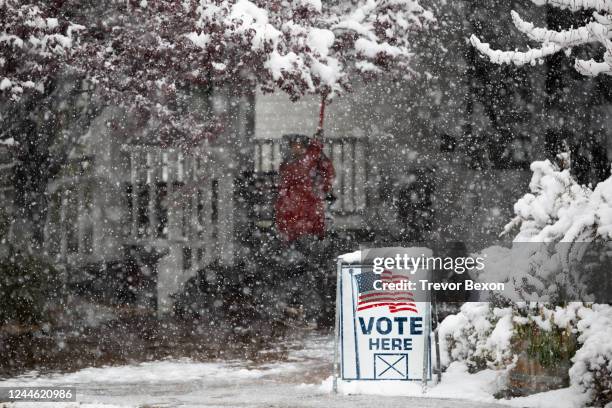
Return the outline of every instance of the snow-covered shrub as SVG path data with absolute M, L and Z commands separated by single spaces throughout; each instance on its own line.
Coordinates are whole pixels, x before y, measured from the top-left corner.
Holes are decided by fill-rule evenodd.
M 518 228 L 511 249 L 496 246 L 484 249 L 481 254 L 487 258 L 485 270 L 478 272 L 477 278 L 483 281 L 506 283 L 504 296 L 513 301 L 535 301 L 559 304 L 568 300 L 585 299 L 589 291 L 589 275 L 581 263 L 589 250 L 606 244 L 610 240 L 612 228 L 612 177 L 600 183 L 593 189 L 579 185 L 570 173 L 569 169 L 562 170 L 547 160 L 532 163 L 533 176 L 530 185 L 531 192 L 523 196 L 514 206 L 515 218 L 504 227 L 504 235 Z
M 448 316 L 439 326 L 442 365 L 449 366 L 452 361 L 464 361 L 472 373 L 485 368 L 503 369 L 511 367 L 523 351 L 543 368 L 557 368 L 570 360 L 573 364 L 569 370 L 570 385 L 582 390 L 589 398 L 592 406 L 604 406 L 612 401 L 612 307 L 608 305 L 586 305 L 580 302 L 573 302 L 563 306 L 552 307 L 535 303 L 523 303 L 503 308 L 495 307 L 488 303 L 465 303 L 458 314 Z
M 598 184 L 593 189 L 579 185 L 567 170 L 560 169 L 547 160 L 531 164 L 533 175 L 530 185 L 531 192 L 523 196 L 514 206 L 516 217 L 504 228 L 504 234 L 518 228 L 511 248 L 491 247 L 481 251 L 487 257 L 486 268 L 478 276 L 479 280 L 506 282 L 506 292 L 501 294 L 502 299 L 517 301 L 511 308 L 512 319 L 509 331 L 513 333 L 509 342 L 515 350 L 509 353 L 517 353 L 526 347 L 526 353 L 544 367 L 552 367 L 571 358 L 573 365 L 569 371 L 570 384 L 584 390 L 594 406 L 604 406 L 612 401 L 612 308 L 607 305 L 586 305 L 579 301 L 551 307 L 568 297 L 583 298 L 588 287 L 589 271 L 575 267 L 585 260 L 589 250 L 595 245 L 607 246 L 612 237 L 612 177 Z M 450 331 L 456 337 L 475 340 L 475 350 L 489 341 L 483 337 L 490 329 L 476 333 L 463 310 L 459 315 L 450 317 L 447 327 L 454 321 L 474 332 L 456 336 L 457 331 Z M 453 358 L 470 359 L 470 354 L 457 347 L 454 342 L 449 349 Z M 606 251 L 598 251 L 596 260 L 606 256 Z M 490 351 L 485 349 L 472 355 L 482 355 Z M 491 313 L 481 309 L 483 316 Z M 524 302 L 538 299 L 539 303 Z
M 577 325 L 579 335 L 578 340 L 582 345 L 573 358 L 574 363 L 569 372 L 571 384 L 580 387 L 589 397 L 593 406 L 605 406 L 612 402 L 612 307 L 608 305 L 593 305 L 592 308 L 583 308 L 578 311 L 581 318 Z
M 579 302 L 574 302 L 562 307 L 549 308 L 545 305 L 535 303 L 529 304 L 516 304 L 513 308 L 513 328 L 514 334 L 513 341 L 515 353 L 525 351 L 529 358 L 536 361 L 541 366 L 545 368 L 556 367 L 561 363 L 568 362 L 576 351 L 576 324 L 579 318 L 577 313 L 585 307 Z
M 525 351 L 543 366 L 551 366 L 562 360 L 568 361 L 575 351 L 575 341 L 576 323 L 579 319 L 577 312 L 583 308 L 582 303 L 576 302 L 564 307 L 549 308 L 540 304 L 516 304 L 506 307 L 497 307 L 490 303 L 465 303 L 458 314 L 449 316 L 440 324 L 439 333 L 443 352 L 442 363 L 446 366 L 453 361 L 465 361 L 472 372 L 487 368 L 501 368 L 509 366 L 520 352 Z M 526 344 L 527 349 L 523 350 Z
M 518 200 L 514 207 L 516 216 L 504 229 L 504 233 L 510 232 L 514 227 L 519 227 L 519 232 L 514 239 L 515 242 L 585 242 L 597 239 L 608 240 L 612 237 L 612 177 L 600 183 L 592 190 L 584 186 L 579 185 L 571 175 L 569 169 L 562 170 L 547 160 L 532 162 L 531 167 L 533 174 L 529 187 L 531 191 Z
M 439 334 L 441 346 L 441 358 L 443 366 L 447 366 L 454 361 L 465 361 L 471 373 L 488 367 L 503 367 L 512 362 L 511 348 L 512 328 L 512 308 L 497 308 L 488 303 L 465 303 L 458 314 L 446 317 L 439 327 Z

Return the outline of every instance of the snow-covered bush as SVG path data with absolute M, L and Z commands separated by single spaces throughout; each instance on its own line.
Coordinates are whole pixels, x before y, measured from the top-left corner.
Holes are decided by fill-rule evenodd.
M 477 274 L 479 280 L 493 282 L 506 282 L 504 296 L 511 301 L 533 301 L 558 303 L 570 300 L 585 299 L 590 292 L 589 280 L 593 275 L 586 273 L 582 264 L 587 251 L 603 246 L 610 240 L 612 228 L 612 177 L 600 183 L 593 189 L 579 185 L 567 169 L 561 169 L 547 160 L 532 163 L 533 176 L 529 186 L 531 191 L 518 200 L 514 207 L 516 217 L 504 227 L 504 235 L 518 229 L 511 248 L 496 246 L 484 249 L 480 255 L 487 257 L 486 268 Z
M 497 308 L 488 303 L 465 303 L 458 314 L 446 317 L 439 327 L 439 334 L 441 346 L 441 361 L 444 367 L 455 361 L 465 361 L 471 373 L 488 367 L 504 367 L 512 362 L 511 346 L 512 328 L 512 308 Z
M 578 312 L 584 308 L 583 304 L 579 302 L 573 302 L 563 307 L 559 306 L 552 308 L 536 303 L 522 303 L 513 305 L 513 343 L 514 353 L 525 352 L 528 357 L 538 363 L 542 367 L 547 368 L 556 367 L 561 363 L 568 362 L 576 351 L 576 324 L 579 319 Z
M 573 340 L 579 310 L 583 308 L 582 303 L 576 302 L 564 307 L 548 308 L 540 304 L 516 304 L 505 307 L 497 307 L 490 303 L 465 303 L 458 314 L 449 316 L 440 324 L 439 333 L 443 352 L 442 362 L 445 366 L 454 361 L 464 361 L 473 372 L 486 368 L 504 368 L 510 366 L 520 352 L 525 351 L 543 366 L 551 366 L 561 360 L 568 360 L 575 352 Z M 527 349 L 523 350 L 526 344 Z
M 465 303 L 458 314 L 449 316 L 440 324 L 439 331 L 443 367 L 457 360 L 466 364 L 471 373 L 487 368 L 499 370 L 516 370 L 520 371 L 525 369 L 524 360 L 532 361 L 534 365 L 528 365 L 544 372 L 569 366 L 571 357 L 576 353 L 578 328 L 577 324 L 580 320 L 580 313 L 587 309 L 581 302 L 575 302 L 563 307 L 551 308 L 541 304 L 533 303 L 514 304 L 507 307 L 496 307 L 489 303 Z
M 612 237 L 612 177 L 600 183 L 592 190 L 584 186 L 579 185 L 571 175 L 569 169 L 562 170 L 547 160 L 532 162 L 531 167 L 533 175 L 530 185 L 531 192 L 520 198 L 514 207 L 516 216 L 504 229 L 505 233 L 509 232 L 515 227 L 520 227 L 519 232 L 513 241 L 518 242 L 589 242 L 597 239 L 608 240 Z
M 574 12 L 585 11 L 592 11 L 592 18 L 581 26 L 565 30 L 551 30 L 534 26 L 534 24 L 523 20 L 517 12 L 513 11 L 511 15 L 514 24 L 518 30 L 534 41 L 541 44 L 541 47 L 522 52 L 518 51 L 503 51 L 491 49 L 490 45 L 482 42 L 476 36 L 472 35 L 470 40 L 477 49 L 494 63 L 503 64 L 512 63 L 516 65 L 533 64 L 545 57 L 565 50 L 569 54 L 572 48 L 590 43 L 599 43 L 605 50 L 602 61 L 575 59 L 575 69 L 583 75 L 593 76 L 603 74 L 612 75 L 612 3 L 608 0 L 530 0 L 535 4 L 540 6 L 547 5 L 561 9 L 568 9 Z
M 612 403 L 612 341 L 612 307 L 608 305 L 593 305 L 592 308 L 583 308 L 579 310 L 580 319 L 577 324 L 579 335 L 578 340 L 582 345 L 573 358 L 574 363 L 569 372 L 571 384 L 577 386 L 585 392 L 594 406 L 605 406 Z
M 595 406 L 603 406 L 612 401 L 612 347 L 609 340 L 612 336 L 612 308 L 608 305 L 591 305 L 580 302 L 560 303 L 564 306 L 550 306 L 563 300 L 560 293 L 575 299 L 585 296 L 580 290 L 588 287 L 589 274 L 582 271 L 583 276 L 566 272 L 580 269 L 574 267 L 584 259 L 590 244 L 607 245 L 611 238 L 612 224 L 612 178 L 603 181 L 592 189 L 578 184 L 567 169 L 560 169 L 548 161 L 532 163 L 533 177 L 530 184 L 531 192 L 523 196 L 514 206 L 516 217 L 503 229 L 506 234 L 518 229 L 511 248 L 495 247 L 486 248 L 481 254 L 487 257 L 486 267 L 477 278 L 485 281 L 506 282 L 506 291 L 496 300 L 515 301 L 511 307 L 500 309 L 474 304 L 465 305 L 458 315 L 448 317 L 439 327 L 451 360 L 465 360 L 475 368 L 484 366 L 473 363 L 483 359 L 490 365 L 511 361 L 523 350 L 543 367 L 552 367 L 570 358 L 573 364 L 569 372 L 570 385 L 583 389 Z M 494 331 L 503 332 L 498 320 L 493 331 L 493 316 L 508 316 L 510 323 L 502 326 L 505 333 L 503 342 L 492 340 Z M 509 346 L 501 353 L 502 359 L 495 358 L 498 344 Z M 575 293 L 569 293 L 574 284 L 578 289 Z

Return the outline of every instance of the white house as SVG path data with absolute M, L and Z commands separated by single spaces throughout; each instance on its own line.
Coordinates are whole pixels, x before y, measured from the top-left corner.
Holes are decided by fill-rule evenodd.
M 274 215 L 268 211 L 268 220 L 250 220 L 248 202 L 240 195 L 245 175 L 266 176 L 273 181 L 283 156 L 282 134 L 291 133 L 313 134 L 318 120 L 319 100 L 310 97 L 293 104 L 284 94 L 243 94 L 230 90 L 217 90 L 200 105 L 226 120 L 220 134 L 192 148 L 165 147 L 157 143 L 151 126 L 134 123 L 115 108 L 107 108 L 84 134 L 60 176 L 48 185 L 50 204 L 45 245 L 57 262 L 77 267 L 121 259 L 128 249 L 163 255 L 154 265 L 145 265 L 156 278 L 158 310 L 163 314 L 171 311 L 171 296 L 200 269 L 211 263 L 230 265 L 241 256 L 243 237 L 255 221 L 271 227 Z M 434 224 L 420 231 L 420 239 L 480 240 L 497 233 L 493 226 L 489 232 L 476 229 L 473 225 L 502 225 L 509 216 L 512 190 L 518 184 L 526 184 L 528 172 L 512 170 L 481 173 L 467 169 L 458 162 L 453 153 L 440 148 L 439 139 L 421 140 L 409 132 L 411 115 L 402 115 L 404 122 L 398 125 L 386 97 L 368 87 L 360 87 L 352 94 L 336 100 L 329 106 L 326 119 L 325 152 L 333 161 L 337 174 L 333 189 L 338 199 L 331 208 L 334 218 L 334 228 L 367 240 L 392 240 L 402 236 L 407 208 L 401 209 L 401 194 L 423 193 L 427 196 L 419 198 L 418 210 L 433 217 Z M 427 182 L 434 188 L 420 188 Z

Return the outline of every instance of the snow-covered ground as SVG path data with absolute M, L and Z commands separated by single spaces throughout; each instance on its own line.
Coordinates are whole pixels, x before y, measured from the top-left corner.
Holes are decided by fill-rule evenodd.
M 423 395 L 420 385 L 394 382 L 387 382 L 379 386 L 363 387 L 363 384 L 340 384 L 340 394 L 331 393 L 331 371 L 332 341 L 330 337 L 313 335 L 293 347 L 285 360 L 273 363 L 258 364 L 242 361 L 208 362 L 196 362 L 188 360 L 169 360 L 114 367 L 89 368 L 73 373 L 41 376 L 33 373 L 0 382 L 0 386 L 76 386 L 78 403 L 26 403 L 6 404 L 10 407 L 31 407 L 35 408 L 56 407 L 108 408 L 115 407 L 342 407 L 395 407 L 400 406 L 423 407 L 484 407 L 501 406 L 491 395 L 496 386 L 497 376 L 495 372 L 485 371 L 475 375 L 468 375 L 461 366 L 453 365 L 445 375 L 442 383 L 432 387 Z M 571 392 L 563 390 L 553 394 L 512 401 L 512 405 L 525 406 L 558 406 L 559 401 L 571 397 Z
M 443 375 L 442 380 L 439 384 L 431 384 L 424 393 L 420 384 L 416 383 L 382 382 L 362 382 L 340 383 L 339 388 L 342 394 L 351 394 L 355 393 L 371 395 L 377 395 L 415 397 L 452 401 L 467 400 L 484 404 L 506 405 L 525 408 L 529 407 L 538 408 L 579 408 L 585 406 L 585 396 L 580 391 L 570 388 L 561 389 L 508 400 L 498 400 L 493 396 L 503 385 L 502 379 L 504 375 L 503 371 L 484 370 L 474 374 L 469 374 L 464 363 L 453 363 Z M 329 379 L 327 388 L 331 389 L 331 379 Z

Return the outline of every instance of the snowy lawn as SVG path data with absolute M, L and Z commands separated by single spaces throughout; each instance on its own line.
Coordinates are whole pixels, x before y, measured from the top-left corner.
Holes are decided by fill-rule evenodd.
M 380 384 L 353 382 L 339 384 L 339 395 L 332 394 L 331 364 L 333 344 L 329 336 L 310 336 L 303 343 L 294 345 L 284 361 L 258 365 L 247 361 L 196 362 L 191 360 L 167 360 L 130 365 L 84 369 L 73 373 L 46 375 L 42 376 L 34 372 L 0 382 L 0 386 L 76 386 L 78 403 L 27 403 L 5 404 L 9 407 L 31 407 L 35 408 L 56 407 L 106 408 L 119 407 L 354 407 L 392 407 L 408 405 L 412 407 L 491 407 L 505 404 L 524 407 L 581 407 L 579 395 L 569 390 L 560 390 L 512 400 L 495 400 L 492 395 L 498 388 L 501 374 L 490 369 L 470 375 L 462 364 L 454 363 L 444 375 L 441 384 L 431 386 L 423 395 L 420 383 L 386 382 Z

